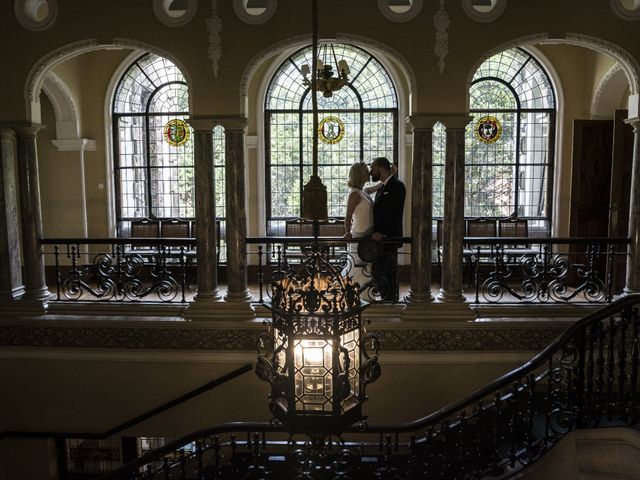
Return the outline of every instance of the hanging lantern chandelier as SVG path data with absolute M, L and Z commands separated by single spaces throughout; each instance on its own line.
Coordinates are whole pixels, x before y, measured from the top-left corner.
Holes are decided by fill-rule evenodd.
M 379 377 L 381 372 L 377 355 L 379 343 L 375 336 L 367 333 L 360 314 L 369 304 L 361 301 L 359 287 L 350 277 L 341 275 L 341 267 L 330 262 L 325 251 L 316 243 L 304 248 L 305 257 L 299 269 L 273 281 L 271 285 L 272 300 L 265 305 L 272 311 L 272 322 L 268 323 L 269 329 L 258 340 L 257 377 L 271 384 L 270 409 L 275 418 L 293 433 L 305 433 L 320 440 L 330 434 L 339 434 L 347 427 L 363 419 L 361 407 L 366 399 L 365 388 Z

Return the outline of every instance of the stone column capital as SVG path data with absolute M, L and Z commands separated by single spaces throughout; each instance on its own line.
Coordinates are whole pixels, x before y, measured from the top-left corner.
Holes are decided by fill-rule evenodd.
M 434 126 L 439 120 L 439 116 L 432 114 L 417 113 L 406 117 L 406 121 L 409 126 L 414 130 L 432 130 Z
M 440 115 L 440 120 L 444 125 L 447 130 L 464 130 L 469 123 L 472 119 L 474 118 L 467 113 L 448 113 Z
M 216 124 L 220 125 L 228 132 L 240 132 L 244 133 L 247 125 L 247 118 L 241 115 L 220 115 L 214 117 Z
M 217 123 L 212 116 L 192 116 L 185 120 L 192 128 L 196 132 L 212 132 Z
M 16 135 L 15 131 L 11 128 L 0 125 L 0 138 L 5 138 L 14 139 Z
M 46 128 L 46 126 L 42 124 L 32 123 L 25 122 L 25 123 L 8 124 L 4 126 L 13 130 L 16 134 L 16 136 L 23 137 L 36 137 L 39 131 Z
M 639 134 L 640 132 L 640 117 L 636 117 L 632 118 L 628 118 L 624 120 L 625 123 L 630 125 L 634 128 L 634 133 Z

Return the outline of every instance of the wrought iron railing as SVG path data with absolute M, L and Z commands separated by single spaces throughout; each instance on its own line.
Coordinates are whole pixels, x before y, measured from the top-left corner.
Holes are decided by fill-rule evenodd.
M 315 239 L 310 237 L 282 237 L 247 237 L 247 254 L 249 259 L 253 258 L 257 264 L 257 279 L 258 293 L 257 302 L 262 303 L 270 298 L 269 286 L 272 280 L 280 278 L 298 267 L 303 256 L 302 248 L 315 242 L 324 248 L 328 260 L 342 269 L 343 275 L 351 275 L 360 286 L 361 298 L 371 303 L 397 303 L 405 300 L 400 296 L 401 258 L 409 259 L 410 253 L 407 248 L 399 249 L 401 245 L 411 245 L 410 237 L 387 239 L 380 241 L 376 251 L 367 250 L 375 259 L 368 262 L 358 256 L 358 240 L 347 241 L 339 237 L 320 237 Z M 378 275 L 376 268 L 383 269 L 386 265 L 386 272 Z M 372 247 L 371 242 L 367 246 Z
M 195 257 L 195 239 L 143 238 L 93 238 L 89 239 L 67 238 L 41 240 L 47 258 L 52 257 L 55 268 L 55 300 L 60 301 L 102 301 L 106 302 L 137 301 L 144 300 L 162 302 L 177 302 L 186 303 L 186 293 L 192 264 Z
M 111 480 L 148 479 L 248 479 L 261 478 L 294 479 L 377 478 L 410 479 L 458 479 L 509 478 L 540 458 L 566 434 L 575 429 L 615 426 L 638 426 L 640 422 L 639 368 L 640 364 L 640 319 L 636 306 L 640 301 L 640 295 L 631 295 L 616 301 L 576 323 L 533 359 L 467 397 L 421 419 L 399 425 L 376 425 L 363 422 L 354 426 L 339 437 L 329 437 L 323 442 L 310 443 L 301 435 L 293 435 L 275 423 L 230 423 L 194 432 L 138 459 L 103 478 Z
M 612 300 L 614 293 L 620 292 L 623 286 L 615 280 L 619 273 L 624 273 L 624 262 L 627 252 L 628 238 L 507 238 L 503 237 L 483 238 L 465 238 L 465 256 L 468 274 L 474 287 L 476 303 L 569 302 L 607 303 Z

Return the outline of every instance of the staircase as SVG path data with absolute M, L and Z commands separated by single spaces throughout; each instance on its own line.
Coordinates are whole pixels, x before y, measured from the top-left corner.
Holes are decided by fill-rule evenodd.
M 152 479 L 373 479 L 441 479 L 452 480 L 513 478 L 539 459 L 566 435 L 575 430 L 622 426 L 638 427 L 640 420 L 639 370 L 640 362 L 640 319 L 636 305 L 640 304 L 640 295 L 629 295 L 577 322 L 532 360 L 463 399 L 425 417 L 408 423 L 393 425 L 356 424 L 341 436 L 314 442 L 302 435 L 291 435 L 280 425 L 273 423 L 229 423 L 192 433 L 138 459 L 102 478 L 107 480 Z

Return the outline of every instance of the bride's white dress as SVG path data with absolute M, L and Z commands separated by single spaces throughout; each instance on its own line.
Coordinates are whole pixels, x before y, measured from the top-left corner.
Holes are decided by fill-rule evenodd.
M 360 201 L 355 208 L 352 217 L 352 222 L 350 232 L 353 239 L 356 240 L 365 237 L 373 232 L 373 202 L 369 195 L 360 189 L 350 188 L 349 195 L 355 191 L 360 197 Z M 371 265 L 361 260 L 357 253 L 357 243 L 348 243 L 348 252 L 354 264 L 346 266 L 343 274 L 351 276 L 355 282 L 359 284 L 362 289 L 366 289 L 366 285 L 372 280 L 372 269 Z

